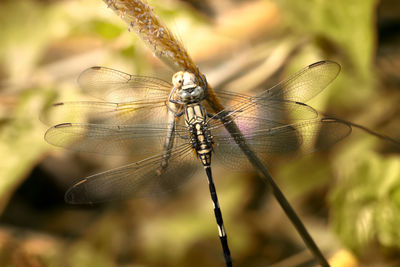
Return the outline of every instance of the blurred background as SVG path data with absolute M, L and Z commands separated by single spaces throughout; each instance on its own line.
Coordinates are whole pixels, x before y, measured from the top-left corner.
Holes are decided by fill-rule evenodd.
M 88 67 L 100 65 L 131 73 L 159 77 L 169 81 L 173 72 L 161 63 L 133 32 L 100 0 L 23 0 L 3 1 L 0 7 L 0 266 L 224 266 L 205 176 L 201 174 L 186 186 L 170 195 L 89 206 L 75 206 L 64 204 L 64 192 L 78 179 L 129 162 L 133 159 L 74 153 L 50 146 L 42 139 L 47 127 L 39 121 L 39 114 L 56 101 L 81 100 L 85 98 L 76 82 L 79 73 Z M 322 111 L 353 122 L 400 140 L 400 4 L 395 0 L 318 1 L 272 0 L 242 1 L 238 0 L 204 1 L 155 0 L 150 2 L 158 16 L 176 34 L 215 89 L 251 94 L 269 87 L 298 70 L 316 61 L 328 59 L 341 63 L 342 71 L 338 78 L 309 104 Z M 269 170 L 333 266 L 400 266 L 400 148 L 354 128 L 352 135 L 328 150 L 291 161 L 277 161 Z M 314 266 L 315 262 L 291 224 L 256 173 L 236 173 L 216 165 L 216 183 L 235 266 Z

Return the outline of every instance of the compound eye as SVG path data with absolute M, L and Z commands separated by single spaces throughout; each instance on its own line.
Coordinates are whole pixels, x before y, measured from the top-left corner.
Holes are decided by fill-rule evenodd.
M 172 82 L 174 86 L 181 86 L 183 83 L 183 72 L 179 72 L 175 74 L 174 75 L 172 79 Z
M 196 76 L 192 73 L 188 72 L 185 72 L 183 76 L 183 78 L 187 81 L 189 82 L 187 83 L 197 84 L 197 80 Z

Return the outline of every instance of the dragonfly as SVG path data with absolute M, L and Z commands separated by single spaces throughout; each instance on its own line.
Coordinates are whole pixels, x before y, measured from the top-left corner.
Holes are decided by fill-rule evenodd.
M 336 143 L 351 133 L 351 125 L 345 122 L 324 116 L 312 107 L 304 103 L 318 94 L 336 78 L 340 71 L 340 65 L 332 61 L 319 61 L 308 66 L 276 85 L 254 96 L 222 91 L 218 91 L 217 95 L 225 105 L 225 109 L 215 114 L 208 113 L 209 108 L 205 100 L 208 96 L 207 80 L 202 74 L 185 71 L 180 71 L 174 74 L 171 83 L 158 78 L 134 75 L 103 67 L 93 67 L 86 70 L 78 77 L 78 82 L 83 91 L 99 99 L 99 101 L 87 101 L 65 102 L 53 104 L 50 110 L 52 127 L 45 132 L 45 139 L 50 144 L 82 152 L 91 152 L 107 154 L 141 155 L 141 160 L 127 165 L 89 176 L 77 182 L 65 194 L 66 202 L 76 204 L 96 203 L 135 197 L 156 195 L 173 190 L 191 178 L 196 170 L 202 166 L 205 171 L 213 204 L 219 235 L 225 258 L 226 266 L 232 266 L 232 262 L 226 234 L 210 164 L 215 161 L 232 169 L 250 169 L 251 165 L 239 145 L 244 144 L 253 151 L 263 164 L 269 165 L 275 156 L 309 153 Z M 226 127 L 233 124 L 237 125 L 236 132 L 227 132 Z

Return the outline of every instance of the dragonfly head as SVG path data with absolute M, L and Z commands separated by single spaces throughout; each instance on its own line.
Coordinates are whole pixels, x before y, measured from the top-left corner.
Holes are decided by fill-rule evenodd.
M 185 71 L 181 71 L 174 74 L 172 78 L 172 82 L 174 86 L 178 100 L 185 104 L 194 103 L 203 100 L 204 96 L 204 90 L 198 83 L 196 76 L 192 73 Z

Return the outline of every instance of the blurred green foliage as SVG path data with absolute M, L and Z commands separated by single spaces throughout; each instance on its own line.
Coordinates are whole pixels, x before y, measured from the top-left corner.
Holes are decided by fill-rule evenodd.
M 359 144 L 348 151 L 336 165 L 340 165 L 339 174 L 341 178 L 338 184 L 331 195 L 332 206 L 334 214 L 333 226 L 335 230 L 346 245 L 357 253 L 362 254 L 365 248 L 377 242 L 387 249 L 399 249 L 400 244 L 399 241 L 400 233 L 398 227 L 400 220 L 399 212 L 400 204 L 398 197 L 400 193 L 400 163 L 397 156 L 382 156 L 366 148 L 366 144 Z
M 122 33 L 123 29 L 117 26 L 107 22 L 99 20 L 92 20 L 88 25 L 88 32 L 95 33 L 99 34 L 102 38 L 107 39 L 113 39 L 117 37 Z
M 333 228 L 338 234 L 342 242 L 349 248 L 360 255 L 367 247 L 377 243 L 387 248 L 399 248 L 399 232 L 398 226 L 400 222 L 397 215 L 400 203 L 396 197 L 399 193 L 399 183 L 400 179 L 399 158 L 395 156 L 385 156 L 372 151 L 376 148 L 376 142 L 371 144 L 371 137 L 364 136 L 357 144 L 346 143 L 347 147 L 336 158 L 333 171 L 337 175 L 338 180 L 330 198 Z M 291 30 L 300 36 L 312 39 L 315 46 L 324 49 L 329 55 L 337 57 L 343 68 L 339 80 L 332 85 L 335 90 L 332 94 L 331 101 L 347 107 L 366 109 L 377 95 L 376 62 L 376 9 L 379 1 L 316 1 L 303 2 L 295 1 L 280 1 L 284 7 L 286 16 L 291 26 Z M 294 170 L 286 169 L 288 179 L 292 181 L 297 180 Z M 299 162 L 297 172 L 306 166 Z M 324 166 L 314 166 L 318 170 Z M 291 182 L 290 186 L 295 186 L 296 182 Z M 305 185 L 296 187 L 301 190 Z M 314 49 L 310 51 L 319 51 Z
M 324 57 L 335 58 L 341 63 L 344 68 L 336 82 L 333 83 L 329 101 L 345 108 L 362 108 L 363 102 L 372 97 L 376 83 L 376 79 L 373 74 L 374 70 L 375 46 L 376 38 L 374 25 L 376 18 L 375 12 L 378 0 L 359 0 L 350 2 L 345 0 L 333 1 L 324 1 L 314 0 L 305 2 L 301 1 L 282 0 L 283 8 L 285 11 L 284 15 L 290 24 L 291 30 L 297 35 L 299 39 L 305 38 L 309 39 L 312 46 L 307 53 L 313 55 L 318 58 Z M 296 64 L 296 68 L 299 68 L 299 64 Z M 349 88 L 355 88 L 350 91 Z M 303 63 L 304 59 L 300 61 Z
M 0 175 L 1 179 L 0 188 L 0 208 L 3 210 L 13 192 L 27 174 L 28 170 L 36 163 L 49 146 L 43 142 L 43 134 L 44 126 L 37 120 L 37 116 L 44 105 L 43 101 L 51 95 L 51 91 L 35 88 L 20 94 L 16 109 L 6 117 L 1 125 L 0 138 L 0 154 L 2 158 L 0 165 Z

